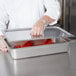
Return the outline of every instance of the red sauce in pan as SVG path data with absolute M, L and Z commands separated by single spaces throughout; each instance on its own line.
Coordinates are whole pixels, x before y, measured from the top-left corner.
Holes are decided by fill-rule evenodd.
M 40 43 L 41 44 L 34 45 L 33 41 L 28 41 L 26 42 L 22 45 L 15 45 L 14 48 L 21 48 L 26 47 L 37 46 L 42 45 L 53 44 L 53 43 L 52 39 L 45 39 L 44 42 Z

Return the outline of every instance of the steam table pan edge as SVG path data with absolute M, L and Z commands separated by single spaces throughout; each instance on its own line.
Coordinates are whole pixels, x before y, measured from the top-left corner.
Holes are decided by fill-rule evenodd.
M 49 39 L 49 38 L 53 40 L 54 42 L 54 44 L 43 45 L 37 46 L 28 47 L 20 48 L 11 48 L 8 44 L 5 39 L 3 40 L 6 45 L 8 49 L 8 52 L 12 58 L 13 59 L 18 59 L 32 57 L 46 55 L 50 54 L 54 54 L 59 53 L 68 52 L 70 42 L 74 40 L 70 39 L 71 38 L 75 37 L 74 36 L 61 28 L 56 26 L 52 27 L 46 27 L 44 31 L 44 34 L 42 38 L 37 38 L 37 40 L 40 39 Z M 12 32 L 19 31 L 20 34 L 20 30 L 21 31 L 25 31 L 23 30 L 27 31 L 31 29 L 25 29 L 21 30 L 23 29 L 19 30 L 5 30 L 3 31 L 4 33 L 5 38 L 10 41 L 7 42 L 11 42 L 11 38 L 10 40 L 11 36 L 9 34 L 11 33 L 9 32 Z M 66 40 L 65 42 L 59 42 L 61 41 L 57 42 L 56 40 L 63 39 L 61 38 L 65 38 L 70 40 Z M 25 39 L 24 38 L 26 36 L 21 37 L 24 39 L 23 40 L 35 40 L 30 38 L 32 37 L 30 37 Z M 23 35 L 27 34 L 23 32 L 24 34 Z M 15 36 L 12 35 L 13 38 Z M 16 40 L 17 42 L 17 38 L 15 38 Z M 22 35 L 21 33 L 20 35 Z M 36 38 L 34 39 L 36 40 Z M 13 39 L 12 41 L 14 41 Z M 10 36 L 10 39 L 9 37 Z M 18 40 L 19 42 L 19 39 Z

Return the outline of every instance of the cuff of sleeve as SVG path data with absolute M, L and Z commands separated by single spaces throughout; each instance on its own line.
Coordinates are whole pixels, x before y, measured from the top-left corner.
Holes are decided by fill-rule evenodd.
M 52 26 L 58 23 L 56 22 L 58 21 L 54 21 L 54 22 L 47 24 L 45 24 L 45 27 L 49 25 Z
M 48 25 L 53 25 L 57 23 L 57 20 L 54 21 Z
M 51 23 L 48 25 L 52 25 L 56 24 L 60 16 L 60 13 L 58 12 L 59 13 L 51 12 L 51 15 L 50 12 L 47 11 L 47 12 L 43 14 L 46 15 L 53 19 L 54 19 L 56 20 Z

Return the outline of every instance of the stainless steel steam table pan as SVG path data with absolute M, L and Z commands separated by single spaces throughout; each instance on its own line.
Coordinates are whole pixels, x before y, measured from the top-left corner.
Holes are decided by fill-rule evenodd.
M 30 32 L 31 32 L 31 28 L 24 29 L 20 29 L 6 30 L 3 31 L 4 37 L 5 37 L 3 41 L 5 41 L 3 42 L 7 45 L 8 51 L 8 52 L 13 59 L 18 59 L 32 57 L 36 56 L 40 56 L 45 55 L 58 53 L 67 52 L 68 51 L 69 43 L 72 39 L 73 37 L 74 39 L 74 36 L 66 31 L 60 28 L 60 27 L 55 26 L 53 27 L 46 27 L 43 32 L 43 35 L 40 37 L 31 37 Z M 25 41 L 33 40 L 31 41 L 37 40 L 41 40 L 42 39 L 52 39 L 53 43 L 51 44 L 44 45 L 34 46 L 29 47 L 17 48 L 13 48 L 13 45 L 16 43 L 14 42 Z

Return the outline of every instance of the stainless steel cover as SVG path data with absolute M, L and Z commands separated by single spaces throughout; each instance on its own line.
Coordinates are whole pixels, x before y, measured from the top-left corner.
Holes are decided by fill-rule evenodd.
M 69 38 L 75 37 L 73 35 L 60 28 L 60 27 L 55 26 L 53 27 L 46 27 L 44 31 L 43 30 L 43 35 L 40 37 L 35 38 L 31 37 L 30 32 L 31 32 L 31 28 L 27 29 L 21 29 L 9 30 L 5 30 L 4 33 L 5 38 L 4 41 L 6 44 L 8 48 L 8 52 L 9 52 L 13 59 L 17 59 L 31 57 L 44 55 L 51 54 L 59 53 L 63 52 L 67 52 L 68 50 L 69 42 L 72 40 Z M 28 47 L 18 48 L 14 48 L 12 47 L 15 42 L 23 41 L 27 41 L 32 40 L 32 41 L 37 40 L 41 40 L 42 39 L 52 39 L 53 43 L 53 44 L 44 45 L 36 46 Z

